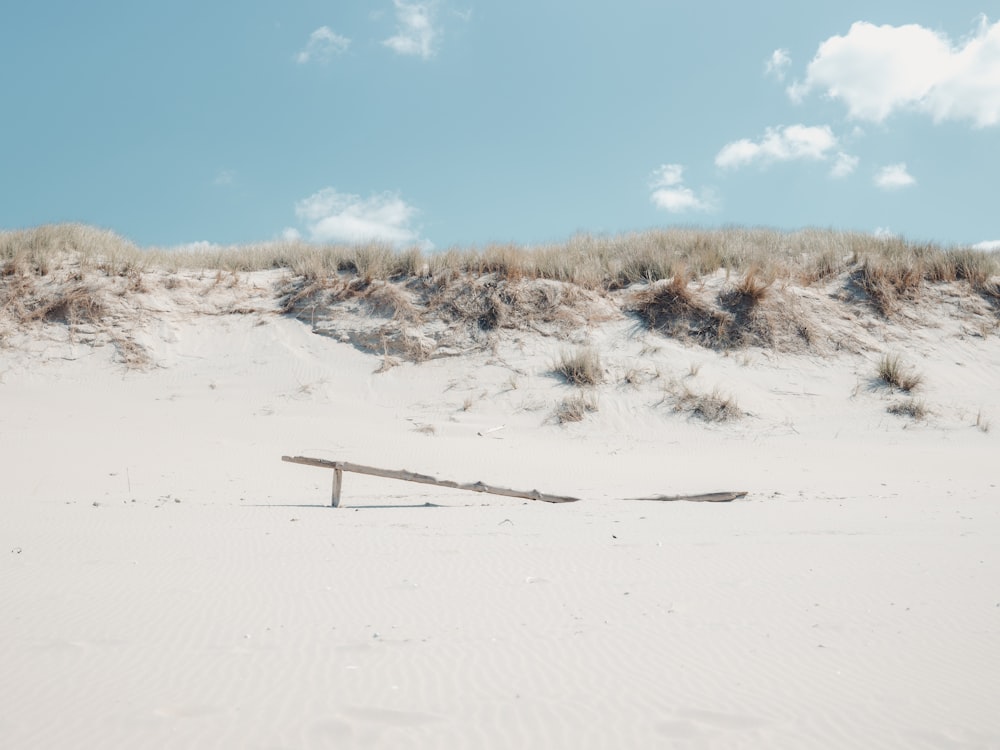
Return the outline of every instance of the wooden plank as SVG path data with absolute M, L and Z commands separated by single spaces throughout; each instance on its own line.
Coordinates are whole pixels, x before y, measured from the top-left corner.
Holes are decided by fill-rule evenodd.
M 533 490 L 515 490 L 486 484 L 482 482 L 468 483 L 461 483 L 448 480 L 440 480 L 428 475 L 420 474 L 404 470 L 391 470 L 351 463 L 298 456 L 294 457 L 282 456 L 283 461 L 344 472 L 350 472 L 469 491 L 554 503 L 578 502 L 579 498 L 554 495 Z
M 294 457 L 282 456 L 283 461 L 334 470 L 334 478 L 332 506 L 338 508 L 340 503 L 343 471 L 462 490 L 554 503 L 577 502 L 579 498 L 542 493 L 536 490 L 524 491 L 488 485 L 482 482 L 468 483 L 461 483 L 448 480 L 440 480 L 434 477 L 405 470 L 391 470 L 346 462 L 299 456 Z M 675 502 L 679 501 L 694 502 L 729 502 L 747 496 L 747 491 L 735 491 L 685 495 L 664 495 L 626 499 L 632 501 Z
M 749 492 L 743 491 L 735 492 L 720 492 L 690 495 L 678 495 L 668 496 L 664 495 L 648 497 L 634 498 L 628 498 L 629 501 L 646 501 L 667 502 L 676 501 L 699 502 L 729 502 L 746 496 Z

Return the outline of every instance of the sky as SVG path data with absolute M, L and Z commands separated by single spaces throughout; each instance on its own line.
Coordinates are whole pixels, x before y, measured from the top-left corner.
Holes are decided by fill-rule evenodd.
M 131 0 L 42 0 L 5 7 L 0 38 L 0 229 L 73 221 L 111 229 L 143 246 L 172 247 L 197 243 L 240 244 L 286 238 L 347 243 L 374 240 L 435 250 L 512 242 L 529 246 L 563 241 L 578 233 L 613 234 L 673 226 L 815 227 L 898 235 L 916 241 L 1000 247 L 1000 16 L 1000 7 L 965 0 L 720 2 L 716 0 L 234 0 L 150 2 Z

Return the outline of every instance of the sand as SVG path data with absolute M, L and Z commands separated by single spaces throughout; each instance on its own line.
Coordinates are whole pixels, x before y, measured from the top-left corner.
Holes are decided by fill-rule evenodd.
M 930 413 L 919 421 L 885 411 L 903 396 L 871 382 L 880 352 L 778 355 L 757 349 L 724 354 L 638 332 L 633 321 L 608 321 L 581 334 L 601 352 L 609 381 L 593 390 L 599 409 L 578 423 L 557 424 L 552 411 L 573 389 L 549 374 L 561 344 L 524 332 L 506 335 L 494 349 L 378 371 L 384 360 L 273 311 L 225 316 L 173 312 L 148 319 L 136 333 L 151 355 L 151 365 L 127 369 L 113 350 L 50 333 L 20 339 L 0 353 L 0 665 L 0 746 L 12 748 L 444 748 L 1000 747 L 1000 476 L 1000 337 L 961 336 L 951 330 L 895 332 L 890 345 L 925 376 L 918 395 Z M 341 508 L 329 508 L 332 472 L 280 462 L 282 454 L 314 456 L 578 496 L 581 503 L 550 505 L 348 474 Z M 734 396 L 747 416 L 717 425 L 671 409 L 662 384 L 667 378 Z M 746 499 L 725 504 L 625 502 L 625 496 L 746 489 Z

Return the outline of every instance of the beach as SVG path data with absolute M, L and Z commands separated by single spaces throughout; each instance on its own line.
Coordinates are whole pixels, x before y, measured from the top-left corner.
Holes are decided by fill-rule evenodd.
M 550 376 L 552 343 L 527 337 L 506 350 L 379 368 L 380 358 L 273 312 L 164 319 L 146 339 L 157 366 L 125 369 L 111 347 L 60 341 L 4 352 L 1 452 L 5 459 L 0 651 L 5 668 L 0 735 L 9 747 L 571 747 L 996 747 L 1000 729 L 993 707 L 1000 671 L 995 433 L 976 428 L 972 404 L 999 412 L 990 372 L 998 371 L 996 338 L 921 367 L 927 380 L 958 400 L 922 425 L 887 413 L 878 393 L 851 395 L 863 366 L 858 358 L 735 358 L 688 348 L 659 352 L 660 360 L 731 388 L 754 417 L 715 426 L 656 407 L 652 385 L 602 385 L 599 410 L 579 423 L 557 424 L 548 413 L 567 386 Z M 282 454 L 306 455 L 579 496 L 580 502 L 554 505 L 346 474 L 341 508 L 330 508 L 331 471 L 281 462 Z M 645 339 L 620 321 L 588 333 L 606 362 L 632 362 Z M 624 497 L 745 489 L 747 497 L 725 504 L 627 501 Z M 958 368 L 970 374 L 961 395 L 947 387 Z

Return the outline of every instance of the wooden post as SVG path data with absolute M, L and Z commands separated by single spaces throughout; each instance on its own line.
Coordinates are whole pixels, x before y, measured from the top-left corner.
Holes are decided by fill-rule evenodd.
M 343 470 L 337 467 L 334 471 L 333 487 L 332 492 L 332 507 L 339 507 L 341 495 L 343 474 Z

